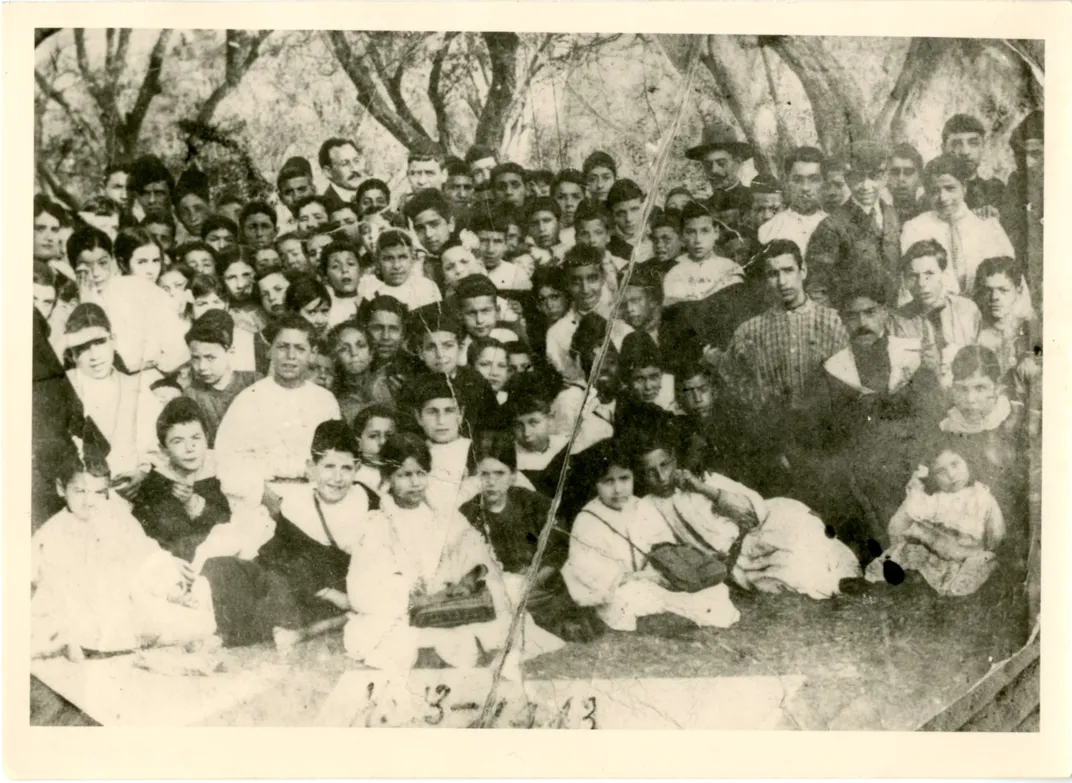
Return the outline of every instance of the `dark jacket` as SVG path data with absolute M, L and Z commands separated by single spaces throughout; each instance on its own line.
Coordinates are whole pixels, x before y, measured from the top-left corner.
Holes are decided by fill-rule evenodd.
M 838 288 L 864 277 L 879 281 L 894 295 L 899 273 L 901 223 L 896 210 L 883 202 L 879 201 L 883 223 L 882 230 L 878 229 L 868 214 L 851 199 L 818 225 L 808 244 L 806 263 L 810 274 L 820 274 L 826 276 L 825 282 L 833 287 L 832 293 L 836 296 Z
M 199 517 L 191 518 L 180 501 L 172 495 L 173 480 L 154 469 L 144 480 L 131 512 L 141 523 L 147 535 L 155 540 L 166 550 L 177 557 L 188 561 L 192 559 L 197 548 L 205 539 L 214 526 L 229 521 L 230 515 L 229 504 L 221 489 L 219 480 L 213 476 L 194 482 L 194 491 L 205 500 L 205 508 Z

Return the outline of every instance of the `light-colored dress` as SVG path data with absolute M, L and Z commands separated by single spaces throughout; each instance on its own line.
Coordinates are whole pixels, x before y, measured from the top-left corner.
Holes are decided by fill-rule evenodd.
M 760 525 L 745 537 L 733 573 L 734 580 L 742 587 L 768 593 L 797 592 L 818 600 L 838 594 L 840 579 L 861 577 L 861 569 L 856 557 L 846 545 L 826 535 L 826 527 L 820 518 L 804 504 L 789 498 L 773 498 L 765 501 L 767 513 Z
M 414 668 L 420 648 L 432 648 L 447 663 L 458 668 L 477 666 L 481 646 L 486 652 L 502 648 L 512 618 L 514 602 L 496 559 L 481 534 L 458 512 L 436 513 L 425 503 L 414 509 L 402 509 L 388 496 L 382 500 L 381 510 L 370 515 L 361 539 L 353 552 L 347 578 L 347 593 L 352 609 L 343 635 L 346 654 L 374 668 L 401 673 Z M 433 594 L 460 580 L 479 564 L 487 567 L 486 583 L 496 611 L 495 620 L 452 628 L 416 628 L 409 624 L 410 598 L 415 594 Z M 520 677 L 520 661 L 562 647 L 564 642 L 536 626 L 526 614 L 521 643 L 507 658 L 504 677 Z
M 957 492 L 928 494 L 915 481 L 909 485 L 905 500 L 890 522 L 891 547 L 868 566 L 866 577 L 871 582 L 883 582 L 883 563 L 889 559 L 905 570 L 918 571 L 935 591 L 943 595 L 964 596 L 972 594 L 986 582 L 997 565 L 996 555 L 988 549 L 1004 538 L 1005 526 L 1001 509 L 987 486 L 980 482 L 975 482 Z M 895 538 L 892 531 L 909 530 L 915 525 L 920 525 L 971 551 L 964 559 L 946 557 L 921 543 L 909 539 L 902 535 Z
M 578 605 L 595 607 L 601 619 L 613 630 L 636 631 L 637 618 L 663 613 L 677 614 L 703 626 L 730 627 L 741 617 L 730 600 L 727 585 L 722 584 L 693 593 L 669 591 L 662 577 L 648 563 L 645 555 L 657 544 L 675 542 L 674 534 L 660 514 L 650 505 L 643 505 L 632 496 L 621 511 L 614 510 L 597 498 L 588 503 L 574 520 L 569 556 L 561 572 L 571 595 Z
M 57 635 L 85 649 L 104 652 L 129 650 L 153 644 L 207 638 L 216 631 L 210 594 L 204 580 L 195 581 L 196 589 L 183 603 L 169 601 L 180 589 L 174 558 L 145 533 L 140 524 L 118 501 L 107 501 L 93 519 L 83 521 L 65 509 L 52 517 L 32 536 L 32 567 L 31 628 L 32 650 L 46 652 Z

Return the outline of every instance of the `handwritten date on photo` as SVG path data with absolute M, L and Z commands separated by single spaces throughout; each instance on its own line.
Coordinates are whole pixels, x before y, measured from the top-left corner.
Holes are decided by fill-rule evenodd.
M 595 729 L 599 728 L 599 696 L 578 682 L 578 687 L 559 694 L 542 692 L 546 688 L 526 689 L 521 683 L 501 682 L 488 713 L 484 713 L 489 683 L 482 677 L 414 678 L 402 683 L 395 683 L 374 676 L 354 677 L 361 672 L 351 671 L 340 680 L 320 716 L 320 725 L 378 728 L 420 727 L 431 728 Z

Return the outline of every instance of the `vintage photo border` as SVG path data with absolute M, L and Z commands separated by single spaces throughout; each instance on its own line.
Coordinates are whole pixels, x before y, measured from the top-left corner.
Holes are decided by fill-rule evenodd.
M 850 2 L 598 2 L 388 2 L 312 3 L 11 3 L 3 5 L 4 219 L 3 266 L 3 473 L 3 534 L 4 770 L 16 778 L 245 777 L 611 777 L 894 776 L 1020 777 L 1065 776 L 1072 772 L 1069 671 L 1072 617 L 1068 557 L 1072 549 L 1069 496 L 1070 370 L 1068 338 L 1072 314 L 1065 297 L 1072 274 L 1064 258 L 1072 230 L 1059 209 L 1072 203 L 1068 137 L 1072 110 L 1072 42 L 1072 7 L 1068 3 L 905 0 Z M 22 324 L 28 323 L 29 231 L 32 182 L 32 80 L 25 66 L 32 56 L 30 28 L 60 25 L 70 27 L 248 28 L 252 19 L 262 28 L 310 28 L 405 29 L 416 19 L 427 30 L 624 31 L 710 33 L 1045 38 L 1049 82 L 1046 86 L 1048 136 L 1045 199 L 1058 219 L 1048 226 L 1045 255 L 1048 289 L 1044 436 L 1042 609 L 1041 730 L 1034 734 L 963 735 L 845 732 L 711 734 L 696 732 L 552 732 L 501 731 L 491 735 L 453 731 L 412 733 L 384 728 L 373 733 L 331 729 L 301 732 L 294 743 L 294 729 L 33 729 L 28 724 L 29 472 L 29 347 Z

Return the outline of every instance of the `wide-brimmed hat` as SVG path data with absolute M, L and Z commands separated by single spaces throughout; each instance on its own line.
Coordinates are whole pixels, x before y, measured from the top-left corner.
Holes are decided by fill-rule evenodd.
M 745 160 L 751 157 L 753 153 L 751 145 L 738 140 L 736 132 L 727 125 L 720 123 L 715 123 L 705 127 L 699 144 L 688 149 L 685 156 L 691 160 L 702 160 L 708 151 L 724 148 L 740 160 Z

